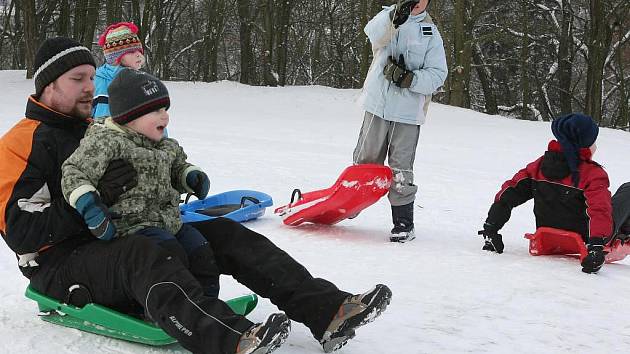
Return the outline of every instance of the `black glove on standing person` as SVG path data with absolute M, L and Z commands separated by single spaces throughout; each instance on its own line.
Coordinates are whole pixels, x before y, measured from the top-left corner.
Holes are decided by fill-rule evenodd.
M 478 235 L 483 235 L 485 242 L 482 248 L 484 250 L 495 252 L 499 254 L 503 253 L 504 248 L 504 244 L 502 240 L 502 235 L 498 234 L 498 230 L 496 226 L 490 223 L 486 222 L 483 227 L 483 230 L 478 231 Z
M 117 159 L 110 162 L 110 163 L 105 172 L 99 181 L 97 187 L 100 197 L 100 199 L 108 208 L 115 204 L 121 194 L 137 186 L 137 172 L 131 163 L 121 159 Z
M 404 88 L 409 88 L 413 81 L 414 73 L 406 68 L 403 54 L 400 54 L 398 62 L 391 57 L 388 58 L 388 62 L 384 68 L 383 73 L 387 80 L 393 82 L 397 87 Z
M 420 0 L 403 0 L 398 3 L 395 9 L 390 12 L 390 18 L 395 28 L 397 28 L 401 25 L 405 23 L 409 17 L 413 8 Z

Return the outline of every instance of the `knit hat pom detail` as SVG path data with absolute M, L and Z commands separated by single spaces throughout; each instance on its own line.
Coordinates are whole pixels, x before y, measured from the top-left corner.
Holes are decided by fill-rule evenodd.
M 143 47 L 137 34 L 138 30 L 137 26 L 129 21 L 109 25 L 99 39 L 99 44 L 102 48 L 106 62 L 111 65 L 118 65 L 123 57 L 127 54 L 138 52 L 144 53 Z
M 138 28 L 134 23 L 130 22 L 120 22 L 118 23 L 112 24 L 107 27 L 104 31 L 99 38 L 98 44 L 102 47 L 106 44 L 107 38 L 107 36 L 111 30 L 121 27 L 127 27 L 133 34 L 137 34 L 138 32 Z

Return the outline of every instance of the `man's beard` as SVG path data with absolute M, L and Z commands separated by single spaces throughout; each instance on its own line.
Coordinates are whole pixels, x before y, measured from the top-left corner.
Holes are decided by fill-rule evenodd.
M 83 95 L 75 100 L 71 108 L 66 110 L 65 109 L 60 112 L 75 118 L 85 119 L 91 116 L 92 105 L 87 105 L 86 111 L 82 111 L 80 107 L 82 101 L 92 100 L 92 95 Z M 61 96 L 65 96 L 65 92 L 60 88 L 54 86 L 54 90 Z M 55 104 L 58 111 L 61 107 Z
M 81 105 L 80 100 L 77 100 L 70 113 L 71 116 L 78 118 L 85 119 L 91 116 L 91 106 L 89 106 L 89 108 L 84 111 L 81 110 L 79 105 Z

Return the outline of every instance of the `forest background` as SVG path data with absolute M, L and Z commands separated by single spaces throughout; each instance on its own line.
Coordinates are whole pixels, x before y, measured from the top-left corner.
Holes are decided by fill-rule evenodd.
M 32 60 L 39 45 L 47 38 L 59 35 L 72 37 L 91 49 L 102 63 L 102 52 L 96 43 L 98 36 L 108 24 L 121 21 L 132 21 L 138 25 L 148 60 L 146 70 L 165 80 L 210 82 L 220 80 L 231 80 L 250 85 L 278 86 L 293 85 L 321 85 L 339 88 L 361 88 L 372 58 L 371 48 L 362 28 L 383 7 L 396 1 L 352 0 L 78 0 L 0 0 L 0 70 L 26 70 L 27 78 L 32 76 Z M 433 100 L 450 105 L 521 119 L 546 121 L 565 113 L 581 111 L 593 116 L 601 126 L 630 130 L 630 0 L 433 0 L 428 10 L 443 37 L 449 68 L 448 80 Z

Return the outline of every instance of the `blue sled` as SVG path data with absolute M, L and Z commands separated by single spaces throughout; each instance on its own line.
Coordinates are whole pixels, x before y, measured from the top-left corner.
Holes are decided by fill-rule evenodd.
M 198 200 L 180 205 L 180 210 L 183 223 L 205 221 L 220 217 L 228 218 L 238 222 L 244 222 L 250 220 L 256 219 L 264 215 L 266 207 L 272 206 L 273 202 L 272 197 L 262 192 L 247 190 L 234 190 L 210 196 L 202 200 Z

